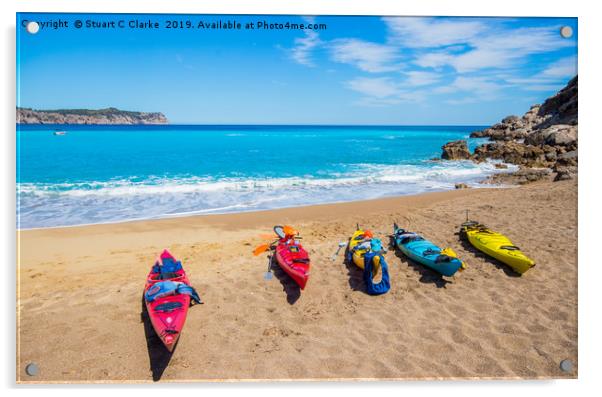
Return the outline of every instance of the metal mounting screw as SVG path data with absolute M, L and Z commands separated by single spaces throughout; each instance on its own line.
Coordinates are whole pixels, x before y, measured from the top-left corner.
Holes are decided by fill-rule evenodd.
M 573 31 L 571 27 L 569 26 L 563 26 L 560 30 L 560 35 L 564 38 L 568 38 L 572 37 L 573 33 Z
M 31 34 L 35 34 L 39 31 L 40 27 L 38 23 L 34 21 L 31 21 L 26 24 L 26 28 L 27 32 Z
M 560 369 L 564 372 L 571 372 L 573 368 L 573 364 L 571 360 L 567 359 L 565 359 L 560 362 Z
M 26 366 L 25 370 L 26 374 L 30 376 L 35 376 L 39 373 L 39 369 L 36 363 L 30 363 Z

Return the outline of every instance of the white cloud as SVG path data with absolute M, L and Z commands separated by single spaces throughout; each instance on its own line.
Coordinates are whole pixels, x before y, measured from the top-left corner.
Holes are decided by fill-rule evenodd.
M 490 68 L 502 68 L 510 66 L 512 61 L 519 56 L 504 50 L 485 48 L 479 48 L 468 52 L 454 56 L 450 58 L 448 63 L 457 71 L 461 73 L 471 72 L 476 70 Z
M 414 49 L 419 52 L 413 63 L 421 67 L 438 68 L 449 65 L 458 72 L 463 73 L 489 68 L 496 69 L 508 68 L 522 61 L 529 55 L 548 52 L 574 45 L 573 41 L 561 38 L 557 27 L 537 27 L 519 28 L 503 27 L 498 23 L 476 19 L 447 19 L 420 17 L 389 17 L 384 19 L 389 31 L 390 36 L 388 41 L 390 45 L 400 45 Z
M 362 94 L 364 96 L 356 103 L 363 106 L 384 106 L 393 105 L 405 102 L 421 102 L 425 100 L 427 94 L 423 91 L 417 90 L 406 90 L 402 89 L 400 84 L 387 77 L 372 78 L 360 77 L 347 82 L 346 86 L 351 89 Z
M 321 41 L 318 34 L 312 30 L 305 30 L 305 37 L 295 39 L 296 46 L 291 49 L 291 55 L 292 59 L 299 63 L 303 65 L 310 66 L 315 66 L 311 58 L 311 53 L 317 46 L 321 44 Z
M 542 84 L 549 83 L 551 79 L 541 77 L 540 75 L 535 75 L 537 76 L 527 77 L 507 77 L 506 76 L 505 81 L 511 84 L 518 85 L 538 84 Z
M 527 85 L 521 88 L 527 91 L 558 91 L 562 88 L 563 84 L 535 84 L 533 85 Z
M 412 86 L 419 86 L 430 85 L 436 83 L 440 80 L 439 74 L 433 72 L 423 71 L 413 70 L 415 71 L 410 71 L 403 73 L 408 77 L 405 81 L 406 84 Z
M 551 78 L 561 78 L 574 77 L 577 73 L 577 61 L 576 57 L 567 57 L 560 60 L 551 65 L 542 72 L 543 76 Z
M 577 73 L 577 61 L 576 57 L 571 56 L 559 60 L 549 65 L 539 72 L 531 76 L 523 77 L 516 77 L 511 75 L 507 75 L 503 77 L 507 83 L 511 84 L 522 90 L 531 91 L 549 91 L 560 90 L 570 78 L 574 77 Z
M 398 93 L 397 98 L 398 98 L 403 102 L 424 102 L 427 97 L 427 92 L 419 90 L 413 90 L 409 91 L 402 91 Z
M 341 38 L 322 44 L 330 53 L 331 61 L 347 64 L 367 73 L 384 73 L 380 78 L 358 77 L 346 82 L 345 87 L 362 94 L 359 104 L 370 106 L 388 106 L 410 101 L 423 101 L 433 95 L 446 95 L 441 99 L 450 104 L 466 104 L 481 101 L 499 100 L 509 88 L 527 91 L 552 91 L 576 74 L 576 57 L 567 57 L 547 66 L 541 66 L 541 62 L 529 63 L 529 69 L 524 66 L 535 55 L 554 52 L 567 47 L 575 47 L 575 41 L 561 38 L 557 26 L 535 27 L 525 27 L 511 20 L 473 18 L 388 17 L 383 19 L 387 27 L 388 36 L 385 43 L 371 42 L 355 38 Z M 533 76 L 524 75 L 527 70 L 539 65 L 542 69 Z M 450 83 L 442 85 L 443 77 Z
M 425 101 L 426 97 L 425 93 L 421 91 L 408 91 L 406 92 L 400 92 L 397 96 L 393 97 L 381 98 L 367 97 L 363 97 L 359 100 L 355 102 L 356 105 L 370 107 L 384 107 L 388 106 L 397 105 L 410 102 L 413 103 L 422 103 Z
M 522 28 L 513 30 L 498 30 L 472 39 L 470 43 L 475 49 L 452 57 L 449 63 L 459 72 L 467 72 L 487 68 L 503 68 L 512 67 L 521 62 L 529 55 L 553 51 L 573 44 L 569 41 L 561 38 L 556 28 Z
M 440 94 L 463 93 L 468 93 L 466 97 L 462 98 L 457 98 L 449 100 L 448 103 L 452 103 L 456 104 L 479 100 L 491 100 L 498 99 L 501 91 L 504 87 L 503 85 L 495 82 L 485 77 L 472 77 L 458 76 L 451 84 L 437 88 L 433 92 Z
M 330 43 L 331 55 L 333 60 L 337 62 L 353 65 L 363 71 L 373 73 L 390 72 L 398 69 L 400 66 L 395 64 L 399 57 L 397 48 L 391 46 L 355 39 L 337 39 Z
M 459 99 L 451 99 L 445 100 L 445 103 L 453 105 L 463 105 L 475 103 L 479 101 L 480 99 L 476 97 L 467 96 Z
M 453 54 L 446 52 L 432 52 L 428 53 L 424 53 L 415 59 L 414 63 L 421 67 L 426 68 L 439 68 L 445 65 L 450 64 L 453 59 Z
M 423 17 L 387 17 L 382 19 L 384 20 L 388 28 L 390 35 L 390 41 L 407 47 L 418 48 L 439 47 L 469 42 L 487 29 L 487 26 L 478 20 L 462 19 L 455 20 Z
M 351 89 L 362 94 L 370 97 L 381 98 L 390 97 L 399 94 L 399 89 L 395 83 L 391 79 L 386 77 L 373 78 L 360 77 L 347 82 L 346 86 Z

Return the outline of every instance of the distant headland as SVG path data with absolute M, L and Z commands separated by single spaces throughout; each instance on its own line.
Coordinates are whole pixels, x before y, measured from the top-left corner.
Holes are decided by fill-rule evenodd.
M 21 108 L 17 107 L 17 124 L 100 124 L 112 125 L 127 124 L 168 124 L 168 121 L 164 114 L 157 112 L 148 112 L 126 111 L 111 107 L 110 108 L 94 110 L 88 109 L 69 109 L 47 110 L 40 110 L 28 108 Z

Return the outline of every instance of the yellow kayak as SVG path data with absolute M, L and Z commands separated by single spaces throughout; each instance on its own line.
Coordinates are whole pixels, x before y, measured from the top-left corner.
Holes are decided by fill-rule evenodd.
M 351 258 L 354 264 L 358 266 L 359 268 L 364 269 L 364 255 L 370 250 L 369 243 L 373 236 L 371 232 L 367 230 L 358 229 L 352 236 L 349 241 L 349 246 L 348 255 L 351 255 Z M 377 275 L 380 271 L 381 265 L 378 257 L 375 257 L 374 266 L 374 275 Z M 368 241 L 367 247 L 357 248 L 355 247 L 357 246 Z
M 461 234 L 465 236 L 474 247 L 488 255 L 510 266 L 518 273 L 523 274 L 532 267 L 535 266 L 535 262 L 522 253 L 518 247 L 514 246 L 510 240 L 506 236 L 491 230 L 485 226 L 472 221 L 464 223 L 461 227 Z

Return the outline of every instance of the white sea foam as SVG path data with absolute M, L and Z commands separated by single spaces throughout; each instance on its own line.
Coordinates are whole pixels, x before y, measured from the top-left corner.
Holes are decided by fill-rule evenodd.
M 153 177 L 142 180 L 135 178 L 121 180 L 52 184 L 18 183 L 19 209 L 19 228 L 27 228 L 112 222 L 173 216 L 250 211 L 304 205 L 341 202 L 450 189 L 460 182 L 479 188 L 479 182 L 487 176 L 500 171 L 491 163 L 475 164 L 471 162 L 442 162 L 391 165 L 363 164 L 346 165 L 339 173 L 321 173 L 317 176 L 278 178 L 221 178 L 191 177 L 169 178 Z M 511 165 L 506 171 L 512 171 L 517 168 Z

